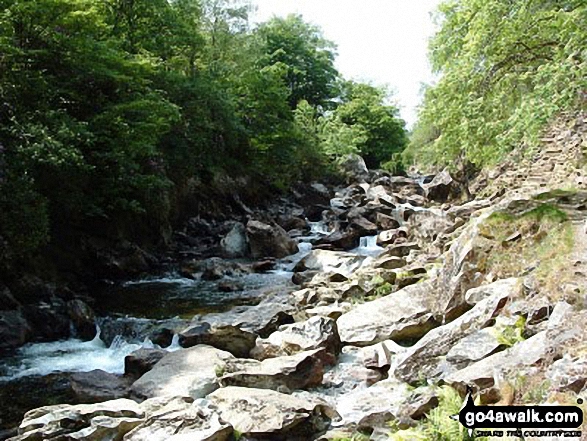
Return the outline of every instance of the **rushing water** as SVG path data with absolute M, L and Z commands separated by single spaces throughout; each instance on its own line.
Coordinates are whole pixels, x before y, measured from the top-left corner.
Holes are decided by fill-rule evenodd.
M 78 399 L 71 389 L 68 377 L 69 373 L 84 372 L 98 369 L 115 374 L 124 374 L 124 358 L 138 348 L 160 348 L 149 339 L 153 331 L 162 328 L 180 331 L 196 315 L 200 316 L 212 313 L 217 317 L 237 306 L 255 305 L 277 288 L 294 289 L 291 279 L 295 265 L 312 250 L 312 241 L 331 233 L 324 222 L 310 223 L 310 230 L 307 236 L 299 238 L 299 252 L 277 262 L 275 269 L 266 273 L 225 277 L 219 281 L 207 281 L 182 277 L 177 273 L 163 274 L 106 287 L 96 296 L 100 298 L 95 310 L 100 317 L 97 335 L 92 341 L 84 341 L 74 338 L 63 341 L 27 344 L 0 362 L 0 399 L 4 400 L 15 390 L 21 391 L 19 399 L 9 404 L 0 405 L 8 415 L 4 420 L 0 414 L 0 439 L 2 439 L 2 430 L 17 424 L 26 410 L 48 404 L 74 402 Z M 376 236 L 361 238 L 360 246 L 350 252 L 367 257 L 366 263 L 383 250 L 376 243 Z M 164 349 L 170 351 L 181 350 L 176 333 L 170 346 Z

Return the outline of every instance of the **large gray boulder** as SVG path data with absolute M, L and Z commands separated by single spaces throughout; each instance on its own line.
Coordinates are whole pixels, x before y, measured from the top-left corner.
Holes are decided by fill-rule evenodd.
M 321 401 L 315 400 L 308 400 L 266 389 L 258 389 L 230 386 L 216 391 L 208 397 L 211 403 L 217 408 L 221 418 L 233 426 L 235 430 L 246 439 L 269 439 L 277 441 L 313 439 L 316 434 L 323 431 L 327 426 L 331 418 L 335 417 L 334 411 Z
M 451 322 L 432 330 L 408 350 L 396 367 L 395 376 L 409 383 L 415 382 L 421 378 L 434 378 L 444 374 L 443 370 L 450 367 L 444 366 L 447 354 L 457 342 L 487 326 L 490 321 L 504 307 L 507 300 L 522 296 L 522 281 L 516 278 L 498 281 L 483 287 L 484 298 L 479 295 L 473 294 L 469 297 L 479 301 L 471 310 Z M 480 289 L 470 291 L 481 291 Z
M 267 359 L 263 361 L 244 359 L 231 360 L 227 362 L 226 373 L 220 380 L 221 386 L 238 386 L 287 391 L 291 391 L 320 385 L 323 377 L 323 364 L 319 355 L 322 350 L 302 352 L 294 355 Z
M 447 169 L 437 174 L 431 182 L 423 185 L 426 197 L 430 200 L 437 202 L 445 202 L 448 200 L 459 196 L 462 191 L 461 187 L 451 176 Z
M 124 441 L 226 441 L 232 438 L 233 430 L 231 426 L 220 419 L 219 415 L 215 412 L 205 400 L 194 400 L 183 398 L 175 398 L 169 400 L 160 407 L 157 402 L 154 411 L 149 412 L 146 419 L 124 437 Z M 150 407 L 151 403 L 140 406 L 144 408 Z
M 221 241 L 222 254 L 228 258 L 238 258 L 247 256 L 249 253 L 249 245 L 246 233 L 246 227 L 240 222 L 235 224 L 227 234 Z
M 46 439 L 82 439 L 91 441 L 112 440 L 121 440 L 124 435 L 140 424 L 145 415 L 139 404 L 126 398 L 94 404 L 45 406 L 26 413 L 18 430 L 19 434 L 10 441 L 34 441 Z
M 298 253 L 299 249 L 296 241 L 290 238 L 283 228 L 278 225 L 271 225 L 252 220 L 247 223 L 246 232 L 250 247 L 252 257 L 256 259 L 266 257 L 282 258 Z
M 187 348 L 202 344 L 211 346 L 229 352 L 235 356 L 244 358 L 248 357 L 251 350 L 255 347 L 257 336 L 255 333 L 239 328 L 241 327 L 230 325 L 220 325 L 212 326 L 205 322 L 193 325 L 182 331 L 179 335 L 179 343 L 182 347 Z
M 339 318 L 337 322 L 341 339 L 343 343 L 361 346 L 367 346 L 389 339 L 397 341 L 419 338 L 439 324 L 434 320 L 433 303 L 434 292 L 430 283 L 424 282 L 409 286 L 390 295 L 359 305 Z
M 346 175 L 349 182 L 366 182 L 369 178 L 369 171 L 365 163 L 364 159 L 360 156 L 356 154 L 349 154 L 342 159 L 340 163 L 340 167 L 344 174 Z
M 148 372 L 136 381 L 131 388 L 132 395 L 140 399 L 155 397 L 174 396 L 201 398 L 218 388 L 218 376 L 226 367 L 226 362 L 234 358 L 230 353 L 205 345 L 199 345 L 192 348 L 169 353 Z
M 340 352 L 341 346 L 336 321 L 327 317 L 315 316 L 305 321 L 287 325 L 281 326 L 278 331 L 274 332 L 266 339 L 258 339 L 256 348 L 251 353 L 255 358 L 261 360 L 269 358 L 275 354 L 291 355 L 299 352 L 317 349 L 324 349 L 325 354 L 331 360 L 324 360 L 334 362 L 336 355 Z
M 359 256 L 354 254 L 337 251 L 319 250 L 312 250 L 309 254 L 302 259 L 296 266 L 294 270 L 298 272 L 307 270 L 314 271 L 337 273 L 341 274 L 347 277 L 351 276 L 355 270 L 359 268 L 365 260 L 366 256 Z
M 4 349 L 15 348 L 20 346 L 27 342 L 31 334 L 31 328 L 27 321 L 19 310 L 0 310 L 0 349 Z

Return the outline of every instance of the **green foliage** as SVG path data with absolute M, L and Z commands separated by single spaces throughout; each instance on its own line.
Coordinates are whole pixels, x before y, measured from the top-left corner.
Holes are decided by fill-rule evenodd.
M 499 344 L 507 347 L 511 347 L 520 342 L 525 340 L 524 334 L 526 321 L 525 317 L 520 316 L 513 325 L 499 325 L 495 327 L 497 341 Z
M 448 0 L 441 4 L 438 13 L 439 31 L 430 43 L 430 57 L 434 68 L 441 76 L 436 85 L 428 87 L 411 142 L 405 154 L 407 162 L 415 161 L 422 165 L 448 165 L 454 167 L 468 162 L 481 166 L 497 162 L 507 152 L 521 143 L 531 146 L 536 145 L 540 131 L 549 120 L 560 111 L 585 104 L 583 95 L 587 82 L 587 4 L 578 0 L 561 2 L 525 0 Z
M 287 190 L 293 181 L 316 179 L 331 170 L 336 159 L 347 152 L 361 152 L 367 155 L 383 150 L 389 127 L 402 126 L 378 89 L 361 85 L 348 86 L 341 97 L 339 74 L 334 67 L 335 47 L 314 27 L 297 16 L 271 20 L 252 30 L 247 19 L 252 8 L 250 0 L 0 0 L 0 210 L 0 240 L 7 246 L 0 259 L 33 256 L 42 246 L 67 239 L 74 244 L 83 236 L 99 234 L 104 238 L 141 240 L 146 236 L 158 241 L 174 219 L 182 217 L 184 198 L 191 200 L 200 196 L 189 193 L 193 188 L 211 186 L 218 176 L 247 177 L 258 186 Z
M 430 412 L 416 427 L 402 430 L 393 430 L 389 439 L 393 441 L 418 440 L 439 441 L 469 441 L 475 439 L 484 439 L 482 438 L 474 438 L 468 435 L 468 430 L 459 423 L 450 417 L 458 414 L 463 403 L 463 400 L 455 390 L 448 386 L 443 386 L 437 389 L 439 401 L 439 405 Z
M 264 56 L 260 61 L 261 67 L 276 66 L 281 68 L 281 78 L 288 91 L 288 103 L 293 110 L 300 101 L 304 100 L 314 107 L 331 107 L 333 98 L 337 97 L 336 82 L 339 75 L 334 66 L 335 50 L 335 45 L 323 37 L 320 29 L 304 22 L 300 15 L 291 15 L 285 18 L 273 18 L 258 29 L 258 33 L 262 41 Z

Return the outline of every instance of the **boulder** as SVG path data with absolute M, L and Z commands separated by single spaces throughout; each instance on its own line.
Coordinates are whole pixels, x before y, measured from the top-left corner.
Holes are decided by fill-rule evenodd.
M 373 264 L 374 268 L 379 268 L 389 270 L 398 269 L 406 266 L 406 260 L 403 258 L 392 256 L 390 257 L 384 257 L 376 260 Z
M 409 286 L 390 295 L 359 305 L 339 318 L 337 322 L 342 342 L 359 346 L 366 346 L 390 339 L 395 341 L 399 341 L 420 338 L 438 324 L 434 318 L 433 309 L 433 290 L 430 282 L 424 282 Z
M 100 441 L 105 439 L 120 440 L 129 432 L 141 423 L 144 416 L 144 413 L 136 402 L 126 399 L 119 399 L 95 404 L 63 405 L 47 406 L 32 410 L 26 413 L 18 431 L 19 435 L 13 438 L 14 441 L 30 441 L 46 439 L 84 439 L 92 441 Z
M 299 249 L 296 241 L 291 239 L 283 229 L 277 225 L 270 225 L 257 221 L 252 220 L 247 223 L 246 229 L 246 233 L 249 241 L 252 257 L 256 259 L 266 257 L 282 258 L 297 253 Z
M 16 348 L 26 343 L 29 339 L 31 335 L 31 329 L 28 323 L 19 310 L 0 310 L 0 349 L 9 349 Z
M 135 382 L 131 388 L 132 395 L 140 399 L 167 396 L 177 396 L 197 398 L 201 398 L 218 388 L 217 374 L 225 369 L 227 361 L 234 358 L 230 353 L 205 345 L 200 345 L 187 349 L 169 353 L 158 362 L 154 367 Z
M 561 358 L 569 344 L 584 344 L 583 329 L 587 314 L 584 310 L 578 313 L 573 312 L 572 307 L 564 302 L 559 302 L 555 307 L 547 323 L 546 330 L 540 332 L 525 340 L 518 343 L 504 351 L 496 353 L 451 374 L 444 379 L 446 383 L 464 392 L 467 386 L 471 386 L 478 390 L 492 389 L 496 382 L 496 378 L 503 377 L 509 374 L 520 374 L 543 361 Z
M 9 289 L 4 285 L 0 281 L 0 311 L 15 310 L 20 308 L 20 304 L 14 297 Z
M 281 325 L 293 323 L 294 321 L 293 316 L 295 308 L 282 298 L 270 298 L 257 305 L 251 306 L 238 306 L 226 313 L 209 314 L 195 320 L 196 325 L 205 322 L 210 323 L 213 328 L 219 328 L 231 326 L 243 331 L 244 341 L 248 341 L 247 332 L 265 338 L 278 329 Z
M 428 243 L 435 240 L 440 234 L 450 232 L 455 223 L 445 212 L 437 209 L 418 210 L 411 216 L 408 223 L 413 234 L 416 239 L 423 243 Z
M 79 299 L 75 299 L 68 302 L 67 305 L 69 316 L 75 328 L 77 336 L 82 339 L 88 341 L 93 339 L 96 334 L 96 318 L 94 312 L 89 305 Z
M 133 352 L 125 357 L 125 375 L 137 379 L 152 369 L 168 352 L 161 349 L 150 349 L 142 348 Z
M 271 358 L 261 361 L 246 359 L 238 359 L 227 361 L 226 373 L 220 380 L 221 386 L 238 386 L 286 391 L 287 392 L 308 387 L 317 386 L 321 384 L 324 372 L 321 358 L 318 353 L 323 350 L 316 350 L 298 353 L 294 355 Z
M 462 190 L 460 186 L 451 176 L 447 169 L 437 174 L 431 182 L 423 185 L 426 197 L 430 200 L 437 202 L 445 202 L 448 200 L 459 196 Z
M 223 421 L 206 400 L 193 400 L 185 398 L 174 398 L 150 413 L 144 421 L 125 436 L 124 441 L 227 441 L 232 439 L 233 431 L 232 427 Z
M 24 317 L 30 326 L 32 333 L 36 341 L 54 341 L 70 337 L 70 322 L 65 303 L 61 299 L 54 298 L 50 303 L 46 302 L 42 302 L 35 305 L 25 305 L 22 310 Z
M 94 403 L 121 398 L 127 398 L 129 394 L 129 390 L 131 383 L 129 379 L 119 375 L 113 374 L 98 369 L 87 372 L 80 372 L 72 374 L 71 379 L 71 387 L 77 398 L 78 402 L 89 403 Z
M 350 425 L 355 425 L 361 428 L 371 428 L 386 425 L 387 422 L 394 420 L 399 416 L 404 403 L 406 402 L 410 394 L 410 389 L 408 385 L 397 380 L 393 379 L 387 379 L 379 382 L 367 388 L 360 388 L 342 396 L 338 399 L 336 409 L 343 421 L 339 424 Z
M 350 224 L 351 229 L 357 232 L 361 236 L 369 236 L 377 234 L 378 229 L 376 225 L 363 217 L 364 216 L 358 216 L 353 218 Z
M 414 242 L 404 243 L 388 246 L 382 254 L 383 256 L 407 257 L 411 251 L 419 250 L 420 246 Z
M 336 251 L 320 250 L 313 250 L 306 256 L 295 266 L 294 271 L 299 272 L 310 270 L 325 272 L 333 272 L 341 274 L 348 277 L 357 269 L 362 265 L 366 257 L 348 253 Z
M 358 231 L 350 229 L 346 231 L 336 231 L 326 236 L 312 242 L 315 248 L 320 249 L 320 248 L 338 251 L 346 251 L 358 247 L 360 242 L 360 235 Z
M 325 317 L 315 316 L 305 321 L 282 326 L 265 340 L 261 339 L 257 341 L 257 346 L 251 354 L 257 359 L 260 360 L 267 358 L 267 354 L 277 354 L 281 352 L 285 354 L 294 354 L 299 352 L 317 349 L 325 349 L 325 353 L 329 356 L 329 360 L 324 360 L 325 362 L 334 361 L 341 348 L 340 339 L 335 320 Z
M 400 223 L 394 218 L 388 215 L 378 212 L 376 215 L 376 223 L 379 228 L 383 230 L 391 230 L 396 229 L 400 227 Z
M 437 378 L 445 374 L 449 367 L 444 365 L 447 354 L 457 342 L 482 329 L 494 318 L 505 305 L 508 299 L 512 299 L 522 295 L 522 282 L 516 278 L 497 281 L 483 288 L 487 291 L 492 293 L 478 302 L 472 309 L 453 321 L 432 330 L 407 351 L 395 369 L 395 376 L 409 383 L 415 382 L 421 378 Z
M 368 170 L 364 160 L 362 157 L 356 154 L 350 154 L 341 159 L 339 164 L 342 171 L 347 177 L 350 182 L 364 182 L 369 179 L 369 170 Z
M 288 215 L 281 215 L 277 220 L 278 225 L 291 234 L 291 230 L 298 230 L 302 231 L 308 229 L 308 222 L 304 218 L 296 216 Z
M 313 439 L 316 434 L 323 431 L 335 414 L 325 403 L 314 400 L 308 400 L 266 389 L 256 389 L 230 386 L 216 391 L 208 397 L 212 404 L 217 408 L 221 418 L 229 423 L 246 439 L 269 439 L 277 441 Z
M 223 256 L 230 258 L 239 258 L 247 256 L 249 253 L 249 245 L 246 233 L 246 228 L 243 223 L 237 222 L 228 233 L 221 241 L 221 248 Z
M 179 334 L 179 343 L 182 347 L 187 348 L 202 344 L 211 346 L 229 352 L 235 356 L 245 358 L 249 356 L 249 352 L 255 347 L 257 335 L 251 332 L 242 329 L 237 326 L 228 325 L 212 326 L 205 322 L 186 329 Z

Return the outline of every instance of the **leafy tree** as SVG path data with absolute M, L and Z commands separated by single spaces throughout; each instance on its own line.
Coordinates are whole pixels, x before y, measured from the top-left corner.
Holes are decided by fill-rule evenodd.
M 323 37 L 319 29 L 304 22 L 300 15 L 291 15 L 286 18 L 274 18 L 261 26 L 258 30 L 263 46 L 264 56 L 260 61 L 261 66 L 283 66 L 282 78 L 289 92 L 288 101 L 291 108 L 295 109 L 300 101 L 304 100 L 314 107 L 320 106 L 326 108 L 331 107 L 333 98 L 337 97 L 336 82 L 338 74 L 334 66 L 335 45 Z
M 581 104 L 581 94 L 587 87 L 587 63 L 585 49 L 587 42 L 587 5 L 581 0 L 564 1 L 538 0 L 452 0 L 443 2 L 439 9 L 440 32 L 431 40 L 430 53 L 433 67 L 441 76 L 437 84 L 427 90 L 412 142 L 407 154 L 422 163 L 448 165 L 473 163 L 479 166 L 496 162 L 508 151 L 521 143 L 535 146 L 541 127 L 558 112 Z

